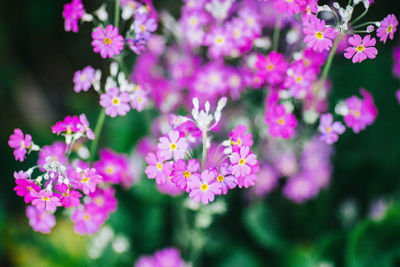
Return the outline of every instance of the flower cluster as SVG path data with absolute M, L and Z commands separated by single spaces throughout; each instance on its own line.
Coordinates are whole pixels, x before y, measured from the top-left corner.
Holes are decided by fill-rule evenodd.
M 134 266 L 137 267 L 146 267 L 150 266 L 165 267 L 182 267 L 186 266 L 184 261 L 181 257 L 180 252 L 178 249 L 174 248 L 170 247 L 172 248 L 166 248 L 155 252 L 154 255 L 149 256 L 147 255 L 142 256 L 135 262 Z

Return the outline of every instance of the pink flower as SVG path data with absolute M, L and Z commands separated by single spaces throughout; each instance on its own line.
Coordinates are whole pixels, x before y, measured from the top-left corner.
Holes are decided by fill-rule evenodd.
M 223 27 L 218 26 L 213 28 L 212 28 L 205 38 L 205 45 L 210 47 L 209 48 L 209 53 L 211 57 L 216 58 L 226 55 L 229 55 L 232 49 L 232 41 L 228 36 L 227 32 L 226 31 Z
M 130 97 L 129 93 L 125 92 L 120 92 L 120 89 L 117 87 L 113 87 L 107 91 L 107 93 L 101 95 L 100 98 L 100 105 L 104 107 L 105 109 L 106 114 L 110 116 L 111 117 L 116 117 L 117 115 L 124 116 L 125 116 L 130 109 L 129 103 L 130 101 Z
M 84 134 L 86 134 L 86 135 L 89 140 L 93 140 L 95 139 L 95 135 L 93 131 L 90 128 L 89 123 L 87 119 L 85 114 L 81 114 L 79 117 L 80 122 L 78 125 L 79 130 Z
M 171 175 L 172 177 L 171 181 L 177 185 L 180 188 L 184 190 L 189 193 L 190 189 L 187 184 L 192 175 L 199 171 L 200 170 L 200 166 L 199 162 L 194 159 L 190 159 L 186 165 L 186 162 L 182 159 L 179 160 L 173 163 L 173 170 Z
M 260 53 L 255 64 L 261 76 L 265 77 L 266 81 L 273 86 L 277 85 L 283 81 L 283 76 L 286 72 L 288 67 L 288 63 L 283 58 L 282 54 L 273 51 L 266 57 Z
M 27 152 L 27 149 L 30 149 L 32 145 L 32 139 L 31 135 L 27 134 L 24 136 L 23 132 L 19 129 L 14 129 L 14 133 L 10 136 L 8 143 L 9 146 L 14 149 L 13 153 L 16 160 L 23 161 Z
M 377 109 L 375 105 L 372 97 L 370 93 L 363 89 L 359 89 L 364 98 L 362 100 L 355 96 L 349 97 L 351 98 L 346 99 L 346 103 L 348 110 L 348 114 L 343 118 L 347 126 L 352 128 L 355 133 L 357 133 L 366 128 L 366 126 L 371 125 L 374 121 L 378 113 Z
M 64 5 L 63 13 L 62 14 L 65 20 L 65 31 L 71 31 L 76 33 L 79 29 L 78 24 L 79 19 L 83 17 L 85 13 L 83 5 L 81 1 L 82 0 L 72 0 L 71 2 Z
M 185 264 L 182 258 L 181 257 L 179 250 L 175 248 L 166 248 L 155 252 L 154 257 L 154 266 L 161 267 L 183 267 Z
M 375 58 L 378 52 L 376 48 L 374 47 L 376 43 L 376 38 L 372 38 L 372 40 L 370 35 L 365 36 L 363 39 L 359 35 L 355 34 L 352 38 L 351 36 L 348 41 L 350 45 L 354 46 L 353 47 L 349 47 L 344 50 L 347 52 L 343 55 L 348 59 L 349 59 L 353 57 L 352 62 L 355 63 L 359 63 L 363 61 L 368 58 L 372 59 Z
M 332 46 L 332 41 L 331 39 L 336 37 L 336 34 L 333 28 L 325 25 L 325 21 L 318 19 L 315 15 L 311 15 L 308 22 L 305 21 L 303 31 L 306 35 L 304 40 L 307 44 L 307 47 L 313 48 L 316 51 L 323 52 L 321 51 L 327 50 L 329 51 Z
M 157 184 L 162 184 L 166 182 L 172 171 L 172 167 L 170 162 L 163 162 L 166 160 L 159 154 L 161 153 L 157 153 L 157 157 L 154 153 L 148 153 L 146 157 L 146 162 L 150 165 L 146 167 L 145 172 L 149 179 L 153 179 L 155 178 Z
M 75 169 L 70 170 L 69 173 L 71 185 L 82 190 L 86 195 L 95 191 L 96 189 L 96 185 L 102 182 L 103 180 L 102 176 L 96 174 L 96 169 L 94 168 L 87 168 L 82 171 L 79 171 Z
M 118 55 L 123 49 L 124 44 L 123 37 L 119 33 L 118 29 L 112 25 L 108 25 L 104 30 L 102 27 L 97 27 L 92 33 L 93 40 L 91 43 L 94 48 L 94 52 L 99 53 L 103 59 L 108 57 L 111 58 L 115 55 Z
M 313 68 L 306 68 L 302 62 L 295 62 L 290 69 L 292 73 L 286 76 L 284 84 L 284 87 L 289 89 L 291 95 L 296 98 L 304 98 L 310 90 L 312 83 L 316 77 L 316 73 Z
M 314 197 L 318 194 L 319 190 L 318 185 L 314 183 L 314 181 L 305 175 L 299 174 L 299 175 L 289 178 L 288 181 L 284 187 L 283 190 L 284 195 L 289 199 L 297 203 L 302 203 Z
M 59 162 L 60 164 L 64 164 L 67 162 L 67 158 L 65 155 L 65 151 L 66 147 L 65 143 L 58 141 L 51 145 L 45 146 L 40 150 L 39 155 L 38 162 L 37 162 L 40 167 L 40 171 L 45 171 L 44 167 L 43 167 L 46 162 L 46 157 L 50 157 L 55 161 Z
M 157 23 L 154 18 L 149 17 L 148 13 L 144 13 L 136 12 L 133 27 L 136 34 L 145 36 L 145 38 L 148 38 L 150 33 L 155 31 L 157 28 Z
M 29 178 L 30 176 L 28 172 L 25 172 L 21 170 L 22 171 L 16 172 L 15 171 L 13 175 L 15 179 L 25 179 L 25 180 Z
M 50 233 L 52 228 L 55 226 L 56 222 L 55 216 L 53 214 L 49 213 L 45 210 L 41 210 L 34 206 L 27 206 L 26 210 L 26 214 L 29 220 L 29 224 L 33 229 L 35 231 L 40 232 L 46 234 Z
M 250 133 L 246 133 L 246 126 L 240 124 L 234 129 L 233 129 L 229 135 L 230 138 L 233 151 L 239 151 L 241 146 L 246 146 L 250 147 L 253 145 L 253 141 L 252 134 Z
M 232 174 L 237 177 L 244 176 L 245 176 L 251 173 L 252 169 L 253 166 L 257 164 L 256 155 L 251 153 L 250 148 L 246 146 L 242 146 L 244 147 L 241 147 L 240 152 L 233 152 L 230 159 L 232 166 Z
M 197 173 L 193 175 L 191 179 L 187 182 L 190 189 L 189 197 L 193 199 L 194 201 L 199 202 L 201 201 L 204 204 L 214 201 L 215 195 L 219 195 L 221 191 L 221 185 L 216 179 L 216 174 L 214 171 L 204 170 L 201 175 Z
M 396 92 L 396 98 L 399 104 L 400 104 L 400 90 L 399 88 Z
M 156 187 L 158 191 L 164 194 L 167 194 L 171 196 L 177 196 L 183 193 L 183 190 L 176 185 L 176 184 L 171 181 L 172 180 L 172 176 L 169 176 L 164 184 L 156 184 Z
M 160 138 L 157 147 L 160 154 L 165 160 L 169 160 L 173 157 L 175 161 L 180 160 L 178 159 L 183 159 L 188 146 L 185 138 L 180 136 L 179 132 L 174 130 L 169 132 L 168 131 L 168 135 Z
M 94 205 L 90 204 L 86 204 L 82 207 L 78 207 L 74 212 L 71 217 L 71 219 L 74 223 L 74 228 L 75 232 L 81 235 L 86 234 L 92 234 L 98 231 L 101 225 L 103 224 L 107 217 L 105 213 L 100 210 Z
M 274 8 L 279 12 L 277 13 L 286 13 L 289 15 L 296 14 L 300 12 L 300 9 L 304 2 L 303 0 L 275 0 L 274 4 Z
M 46 190 L 42 190 L 39 192 L 33 192 L 33 196 L 36 198 L 32 201 L 32 205 L 36 206 L 37 208 L 41 210 L 45 210 L 49 212 L 53 212 L 55 211 L 57 206 L 61 206 L 61 204 L 60 199 L 51 192 Z
M 129 164 L 127 157 L 123 154 L 119 154 L 109 149 L 103 149 L 100 153 L 100 160 L 94 163 L 94 167 L 97 171 L 99 175 L 103 176 L 103 181 L 106 182 L 116 184 L 122 182 L 123 178 L 127 178 L 132 179 L 128 176 L 131 176 L 128 166 Z
M 95 192 L 89 194 L 90 203 L 96 206 L 100 211 L 104 212 L 104 214 L 108 214 L 112 212 L 115 212 L 117 208 L 117 200 L 115 196 L 115 189 L 111 187 L 101 188 L 97 188 Z
M 74 86 L 74 91 L 78 93 L 82 90 L 84 91 L 88 91 L 95 79 L 95 70 L 90 66 L 88 66 L 83 69 L 84 70 L 76 71 L 73 78 Z
M 273 167 L 269 165 L 264 165 L 261 169 L 259 173 L 258 178 L 254 186 L 253 191 L 256 196 L 261 196 L 265 195 L 269 193 L 275 188 L 278 186 L 279 174 Z
M 292 137 L 295 133 L 295 129 L 297 125 L 297 121 L 295 117 L 292 113 L 287 113 L 284 106 L 278 104 L 268 107 L 266 114 L 266 122 L 269 126 L 269 134 L 276 138 L 281 137 L 285 139 Z
M 58 184 L 55 186 L 55 190 L 61 193 L 54 193 L 60 200 L 62 205 L 66 208 L 79 206 L 80 202 L 80 197 L 82 197 L 82 194 L 75 190 L 70 190 L 69 186 L 67 184 L 63 183 L 62 184 Z
M 237 183 L 237 178 L 232 175 L 232 168 L 229 164 L 225 162 L 226 163 L 221 164 L 219 168 L 219 172 L 216 168 L 215 170 L 216 174 L 216 179 L 221 185 L 221 194 L 226 195 L 229 189 L 232 189 L 236 187 Z
M 34 182 L 29 180 L 23 179 L 16 179 L 15 181 L 17 185 L 17 186 L 14 187 L 14 190 L 18 196 L 24 197 L 25 203 L 29 203 L 36 198 L 34 194 L 40 191 L 40 187 Z
M 394 35 L 395 31 L 396 33 L 398 22 L 395 16 L 396 15 L 390 14 L 380 22 L 380 26 L 377 30 L 377 35 L 380 39 L 381 42 L 386 43 L 388 36 L 392 41 L 394 37 Z
M 400 47 L 395 47 L 393 51 L 393 59 L 394 63 L 393 68 L 393 74 L 399 78 L 400 78 Z
M 52 127 L 52 131 L 53 133 L 58 135 L 64 132 L 68 135 L 75 133 L 79 131 L 79 129 L 78 125 L 81 123 L 78 117 L 76 116 L 69 116 L 67 115 L 64 119 L 63 121 L 59 121 L 54 125 Z
M 328 113 L 326 114 L 321 115 L 320 120 L 319 131 L 322 133 L 321 140 L 330 145 L 331 144 L 335 143 L 338 139 L 338 135 L 339 135 L 344 133 L 345 129 L 344 125 L 340 122 L 333 122 L 333 118 L 332 114 Z
M 134 109 L 135 109 L 140 112 L 141 111 L 144 109 L 148 101 L 148 97 L 146 93 L 142 90 L 136 90 L 132 95 L 130 103 L 133 110 Z

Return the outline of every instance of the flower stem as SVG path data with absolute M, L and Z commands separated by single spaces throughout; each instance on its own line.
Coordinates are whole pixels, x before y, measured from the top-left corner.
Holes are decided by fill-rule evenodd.
M 93 164 L 94 158 L 96 153 L 98 142 L 104 122 L 105 118 L 105 110 L 103 107 L 99 115 L 97 123 L 95 129 L 95 138 L 92 142 L 91 145 L 89 162 L 91 167 Z
M 350 23 L 352 24 L 356 23 L 358 21 L 362 18 L 367 14 L 369 8 L 366 8 L 363 13 L 359 16 L 353 21 Z
M 282 19 L 281 16 L 278 15 L 275 23 L 273 35 L 272 44 L 272 49 L 273 51 L 277 51 L 279 43 L 279 40 L 281 28 Z
M 203 147 L 202 152 L 202 170 L 206 169 L 205 168 L 207 153 L 207 131 L 203 131 L 202 134 Z
M 114 27 L 118 28 L 119 26 L 120 10 L 119 0 L 115 0 L 114 13 Z

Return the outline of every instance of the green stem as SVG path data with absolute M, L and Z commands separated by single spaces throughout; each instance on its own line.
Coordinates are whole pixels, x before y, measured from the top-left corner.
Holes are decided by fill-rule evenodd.
M 202 170 L 206 169 L 205 168 L 207 153 L 207 131 L 203 131 L 202 136 L 203 145 L 202 154 Z
M 273 51 L 277 51 L 279 43 L 279 40 L 281 28 L 282 19 L 281 16 L 278 15 L 275 23 L 273 35 L 272 44 L 272 49 Z
M 350 23 L 352 24 L 356 23 L 358 21 L 366 15 L 368 11 L 368 8 L 366 8 L 363 13 L 359 16 L 353 21 Z
M 361 27 L 369 25 L 376 24 L 376 22 L 370 21 L 368 22 L 366 22 L 358 25 L 352 26 L 352 29 L 357 29 Z
M 102 127 L 104 123 L 105 117 L 105 110 L 103 107 L 99 115 L 97 123 L 95 129 L 95 139 L 94 139 L 91 144 L 90 155 L 89 161 L 91 167 L 92 166 L 96 152 L 99 138 L 101 133 Z
M 114 15 L 114 27 L 118 28 L 119 26 L 120 10 L 119 0 L 115 0 Z

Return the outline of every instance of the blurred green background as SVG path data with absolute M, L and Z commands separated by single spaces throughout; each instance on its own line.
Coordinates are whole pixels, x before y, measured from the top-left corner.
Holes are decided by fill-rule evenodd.
M 397 38 L 385 45 L 377 44 L 379 53 L 376 59 L 354 64 L 340 56 L 335 58 L 331 73 L 332 85 L 331 104 L 357 93 L 361 86 L 373 93 L 379 112 L 376 122 L 358 135 L 348 130 L 335 147 L 333 161 L 334 171 L 331 186 L 315 199 L 302 205 L 294 204 L 282 196 L 279 189 L 262 201 L 248 203 L 239 190 L 227 195 L 228 211 L 223 216 L 219 216 L 205 235 L 209 237 L 201 261 L 204 266 L 377 266 L 400 266 L 400 125 L 400 107 L 395 97 L 395 91 L 400 87 L 400 83 L 392 74 L 392 49 L 399 40 L 397 31 Z M 110 243 L 96 261 L 87 256 L 93 240 L 74 234 L 72 223 L 63 216 L 57 216 L 57 224 L 50 235 L 43 235 L 32 230 L 25 215 L 25 203 L 13 192 L 14 180 L 12 175 L 15 170 L 27 169 L 34 161 L 33 157 L 22 163 L 14 161 L 11 150 L 6 143 L 14 127 L 30 133 L 39 145 L 47 144 L 57 139 L 50 131 L 50 126 L 68 114 L 86 113 L 93 128 L 99 109 L 96 93 L 75 94 L 72 89 L 73 72 L 89 64 L 97 68 L 105 68 L 105 63 L 92 50 L 90 43 L 90 26 L 82 26 L 78 34 L 68 33 L 63 30 L 62 8 L 66 1 L 43 0 L 39 1 L 28 0 L 0 2 L 0 111 L 1 127 L 0 135 L 1 159 L 0 214 L 0 266 L 131 266 L 141 253 L 151 254 L 157 249 L 180 244 L 179 223 L 176 206 L 181 200 L 158 194 L 152 182 L 146 181 L 128 191 L 118 190 L 118 211 L 111 215 L 108 225 L 112 226 L 115 235 L 124 235 L 131 243 L 127 252 L 117 254 Z M 127 117 L 107 120 L 102 142 L 119 152 L 129 152 L 139 137 L 146 134 L 145 121 L 140 113 L 130 112 Z M 398 1 L 377 0 L 365 20 L 378 20 L 393 12 L 399 18 L 400 5 Z M 379 221 L 368 220 L 368 210 L 373 200 L 380 197 L 391 199 L 392 203 L 385 217 Z M 157 10 L 165 8 L 177 16 L 182 2 L 170 0 L 155 0 Z M 100 1 L 83 1 L 86 10 L 92 11 L 99 6 Z

